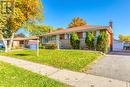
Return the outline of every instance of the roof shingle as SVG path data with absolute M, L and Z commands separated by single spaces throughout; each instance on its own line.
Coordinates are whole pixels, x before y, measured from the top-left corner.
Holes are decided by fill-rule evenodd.
M 85 25 L 83 26 L 77 27 L 65 29 L 64 30 L 60 30 L 53 32 L 48 33 L 48 34 L 42 36 L 54 35 L 67 33 L 76 32 L 84 31 L 89 30 L 93 30 L 91 29 L 96 30 L 107 29 L 111 31 L 109 32 L 112 32 L 110 26 L 93 26 L 89 25 Z

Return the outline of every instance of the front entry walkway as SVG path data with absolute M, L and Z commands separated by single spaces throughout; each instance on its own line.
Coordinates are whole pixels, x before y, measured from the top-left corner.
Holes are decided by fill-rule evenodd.
M 90 70 L 87 71 L 87 73 L 95 75 L 100 76 L 111 78 L 121 80 L 130 82 L 130 53 L 124 52 L 113 52 L 111 53 L 105 57 L 96 62 L 97 63 L 93 65 L 90 69 Z
M 127 82 L 116 80 L 108 78 L 100 77 L 101 76 L 96 76 L 88 74 L 76 72 L 71 71 L 63 69 L 63 70 L 56 68 L 45 65 L 41 65 L 41 64 L 34 63 L 27 61 L 19 59 L 12 58 L 8 57 L 0 56 L 0 61 L 4 61 L 5 62 L 10 63 L 17 66 L 31 71 L 39 74 L 48 76 L 48 77 L 59 81 L 65 83 L 69 85 L 71 85 L 75 87 L 130 87 L 130 84 Z

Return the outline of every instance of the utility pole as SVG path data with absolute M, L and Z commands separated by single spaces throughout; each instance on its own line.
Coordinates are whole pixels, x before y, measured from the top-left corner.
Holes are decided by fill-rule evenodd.
M 39 37 L 37 37 L 37 56 L 39 56 Z

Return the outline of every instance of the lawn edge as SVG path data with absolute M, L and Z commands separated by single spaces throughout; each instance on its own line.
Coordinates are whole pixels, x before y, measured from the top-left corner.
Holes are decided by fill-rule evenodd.
M 87 71 L 92 68 L 93 65 L 96 64 L 99 60 L 103 59 L 106 55 L 104 55 L 100 53 L 102 55 L 100 56 L 92 62 L 83 68 L 80 72 L 82 72 L 88 74 Z

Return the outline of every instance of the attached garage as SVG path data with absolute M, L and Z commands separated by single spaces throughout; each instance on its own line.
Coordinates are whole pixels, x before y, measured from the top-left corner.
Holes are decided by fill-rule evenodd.
M 115 40 L 113 42 L 113 51 L 123 51 L 124 42 L 123 41 Z

